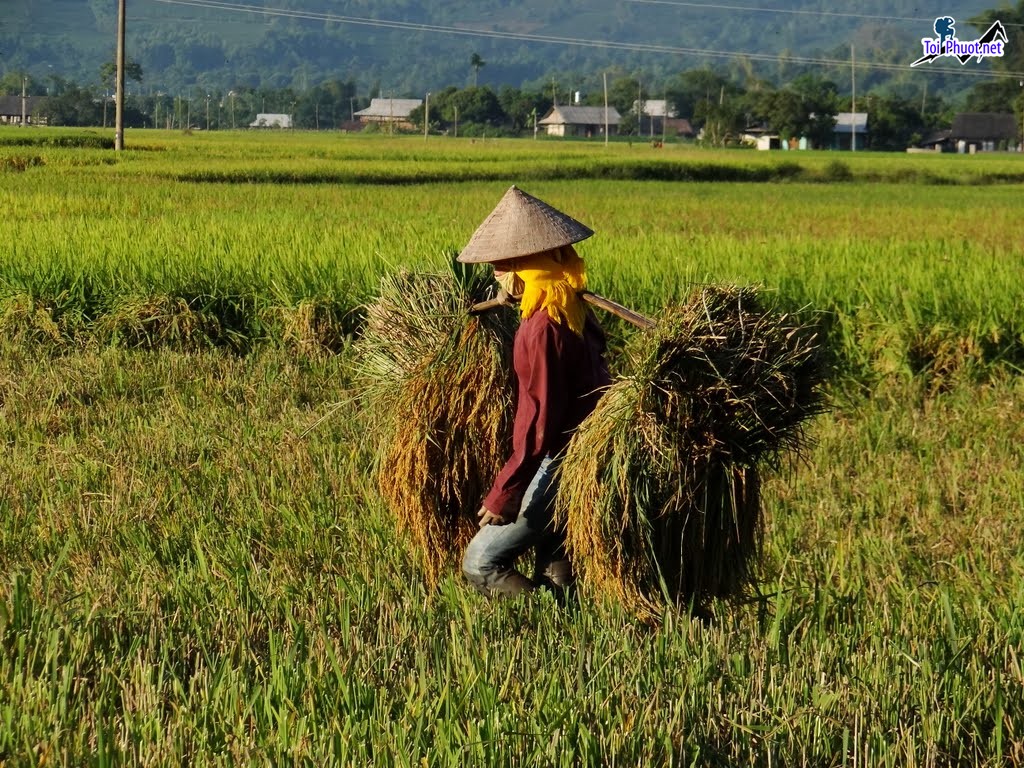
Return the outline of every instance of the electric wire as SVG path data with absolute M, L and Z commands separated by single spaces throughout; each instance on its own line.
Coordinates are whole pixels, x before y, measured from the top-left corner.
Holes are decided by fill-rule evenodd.
M 772 63 L 801 64 L 850 68 L 850 60 L 737 51 L 728 51 L 656 44 L 636 43 L 493 30 L 351 16 L 259 6 L 221 0 L 151 0 L 158 3 L 253 14 L 427 33 L 440 33 L 461 36 L 641 52 L 746 60 Z M 960 75 L 990 78 L 998 77 L 1024 79 L 1024 72 L 984 71 L 933 66 L 926 71 L 930 74 Z M 853 66 L 859 69 L 872 69 L 884 71 L 923 71 L 907 65 L 858 60 Z
M 822 16 L 870 20 L 933 23 L 936 16 L 922 17 L 898 16 L 867 14 L 847 12 L 810 10 L 806 9 L 789 9 L 688 2 L 680 0 L 625 0 L 630 3 L 640 4 L 674 6 L 701 9 L 768 13 L 794 15 Z M 1005 27 L 1024 27 L 1024 23 L 1002 22 Z

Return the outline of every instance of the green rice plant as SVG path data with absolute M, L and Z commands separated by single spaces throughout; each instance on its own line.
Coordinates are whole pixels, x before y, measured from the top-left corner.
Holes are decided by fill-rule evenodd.
M 670 175 L 685 161 L 756 171 L 780 163 L 780 155 L 584 143 L 413 140 L 294 134 L 128 132 L 129 151 L 118 156 L 102 148 L 0 146 L 0 156 L 38 154 L 47 164 L 3 176 L 0 260 L 0 522 L 0 760 L 9 763 L 448 765 L 1012 765 L 1024 763 L 1024 663 L 1024 561 L 1019 543 L 1024 494 L 1020 277 L 1018 156 L 842 155 L 854 180 L 834 185 L 819 180 L 835 152 L 784 155 L 801 170 L 783 183 L 593 179 L 615 164 Z M 759 595 L 751 602 L 712 603 L 710 621 L 664 611 L 659 627 L 640 623 L 614 599 L 585 596 L 563 611 L 547 598 L 488 605 L 446 570 L 428 597 L 418 545 L 381 501 L 373 441 L 356 387 L 353 352 L 342 337 L 364 327 L 356 308 L 374 299 L 382 274 L 439 269 L 519 173 L 537 174 L 529 191 L 562 204 L 598 231 L 581 248 L 595 290 L 652 313 L 707 284 L 759 285 L 759 294 L 801 322 L 824 320 L 823 340 L 841 364 L 830 411 L 814 419 L 798 470 L 758 474 L 763 529 Z M 178 298 L 255 340 L 240 346 L 130 348 L 95 343 L 95 324 L 125 301 L 154 296 Z M 366 180 L 437 178 L 438 183 L 269 183 L 269 178 L 342 178 L 350 166 Z M 233 183 L 193 183 L 177 179 L 203 169 L 224 173 Z M 248 169 L 266 170 L 268 182 L 243 182 Z
M 21 172 L 34 167 L 45 165 L 45 161 L 41 156 L 35 155 L 10 155 L 0 157 L 0 172 Z
M 800 471 L 761 478 L 765 529 L 762 596 L 748 604 L 713 604 L 713 621 L 666 613 L 659 627 L 644 626 L 613 601 L 584 597 L 563 610 L 546 596 L 489 605 L 457 578 L 444 577 L 428 598 L 413 537 L 403 536 L 379 498 L 347 353 L 296 361 L 288 350 L 267 346 L 241 357 L 218 347 L 186 354 L 170 349 L 70 348 L 52 357 L 3 339 L 0 344 L 2 519 L 0 526 L 0 755 L 9 763 L 100 760 L 142 765 L 309 761 L 318 764 L 466 765 L 703 764 L 967 764 L 996 768 L 1024 758 L 1017 713 L 1023 708 L 1024 562 L 1017 537 L 1024 488 L 1019 447 L 1024 437 L 1024 387 L 1019 377 L 1001 376 L 983 385 L 962 380 L 930 397 L 923 382 L 903 381 L 877 398 L 848 402 L 816 419 Z
M 109 150 L 114 148 L 114 140 L 108 136 L 101 136 L 92 131 L 87 132 L 60 130 L 54 131 L 48 130 L 42 133 L 36 132 L 28 136 L 22 131 L 5 135 L 0 135 L 0 147 L 15 146 L 84 148 L 89 149 L 105 149 Z
M 89 147 L 33 147 L 47 165 L 9 176 L 0 193 L 8 236 L 0 250 L 0 296 L 27 295 L 60 318 L 81 318 L 83 331 L 125 297 L 168 295 L 190 302 L 204 295 L 222 300 L 221 325 L 249 338 L 246 348 L 290 334 L 280 317 L 309 300 L 348 335 L 361 323 L 357 308 L 373 296 L 380 274 L 398 267 L 438 269 L 438 254 L 459 247 L 509 181 L 533 179 L 531 191 L 560 201 L 599 230 L 583 247 L 595 289 L 653 312 L 702 283 L 757 284 L 774 293 L 787 311 L 809 306 L 834 318 L 823 328 L 841 366 L 867 385 L 893 375 L 920 374 L 912 339 L 945 327 L 982 358 L 963 371 L 984 378 L 993 367 L 1023 363 L 1020 306 L 1011 290 L 1021 258 L 1006 235 L 1016 226 L 1016 191 L 1009 179 L 1019 171 L 1019 158 L 1006 155 L 988 157 L 843 155 L 854 179 L 844 184 L 820 183 L 835 153 L 759 153 L 591 144 L 585 142 L 435 141 L 318 135 L 179 134 L 141 132 L 122 156 Z M 894 343 L 880 350 L 870 340 L 876 326 Z M 220 182 L 195 183 L 186 179 L 201 173 L 219 175 Z M 923 173 L 950 181 L 942 186 L 915 182 Z M 0 146 L 0 156 L 24 156 L 24 148 Z M 1006 177 L 1006 184 L 983 185 L 984 176 Z M 867 328 L 846 327 L 862 317 Z

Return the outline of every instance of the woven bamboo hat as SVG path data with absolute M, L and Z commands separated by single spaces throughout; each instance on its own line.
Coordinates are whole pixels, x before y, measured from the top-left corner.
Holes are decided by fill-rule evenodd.
M 503 197 L 495 208 L 478 228 L 458 257 L 458 261 L 465 263 L 490 263 L 523 257 L 579 242 L 593 235 L 593 230 L 513 185 Z

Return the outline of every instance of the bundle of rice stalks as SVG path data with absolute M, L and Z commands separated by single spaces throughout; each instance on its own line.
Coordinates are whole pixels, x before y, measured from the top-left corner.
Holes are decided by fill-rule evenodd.
M 32 341 L 37 343 L 48 342 L 53 343 L 65 340 L 68 330 L 54 318 L 52 309 L 42 302 L 25 293 L 19 293 L 0 300 L 0 335 L 20 343 Z
M 484 298 L 490 280 L 460 265 L 455 273 L 437 274 L 403 272 L 382 278 L 379 297 L 367 307 L 365 331 L 356 348 L 371 439 L 378 445 L 376 469 L 379 489 L 399 524 L 411 529 L 421 551 L 427 582 L 435 584 L 443 568 L 459 554 L 476 530 L 476 514 L 481 500 L 507 456 L 513 415 L 512 396 L 511 346 L 516 324 L 514 313 L 505 310 L 471 317 L 467 308 Z
M 291 306 L 275 305 L 262 310 L 260 319 L 270 337 L 298 355 L 314 359 L 321 358 L 340 352 L 351 337 L 358 323 L 358 313 L 331 299 L 306 298 Z
M 181 297 L 163 294 L 154 295 L 122 298 L 108 311 L 97 318 L 94 328 L 99 338 L 128 347 L 148 349 L 171 347 L 193 351 L 211 347 L 225 332 L 216 314 L 201 307 L 197 301 L 190 301 Z
M 687 304 L 665 311 L 654 329 L 636 336 L 627 350 L 630 373 L 614 383 L 576 433 L 561 466 L 559 506 L 574 562 L 597 591 L 614 595 L 641 615 L 659 615 L 663 605 L 703 605 L 709 598 L 737 596 L 749 585 L 760 546 L 761 512 L 758 471 L 777 467 L 786 452 L 801 450 L 806 420 L 823 409 L 824 368 L 816 335 L 793 318 L 761 308 L 752 289 L 706 288 L 696 291 Z

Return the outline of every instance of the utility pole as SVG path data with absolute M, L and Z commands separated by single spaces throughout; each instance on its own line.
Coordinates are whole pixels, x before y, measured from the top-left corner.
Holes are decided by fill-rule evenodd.
M 115 115 L 115 151 L 119 152 L 124 150 L 124 96 L 125 74 L 125 32 L 126 0 L 118 0 L 118 20 L 116 66 Z
M 669 111 L 667 96 L 667 86 L 663 91 L 663 96 L 664 102 L 662 120 L 661 145 L 664 146 L 666 137 L 666 126 L 668 118 L 668 109 Z
M 428 91 L 425 96 L 424 126 L 424 140 L 426 141 L 428 137 L 429 115 L 429 100 L 430 92 Z
M 851 107 L 852 111 L 851 116 L 851 152 L 856 151 L 856 130 L 857 126 L 856 111 L 856 91 L 855 68 L 855 52 L 854 45 L 851 43 L 851 82 L 852 94 Z
M 638 89 L 637 112 L 638 123 L 637 126 L 637 133 L 638 139 L 642 137 L 642 123 L 644 108 L 642 85 L 641 81 L 638 78 Z
M 605 147 L 607 148 L 609 144 L 609 126 L 608 101 L 607 72 L 603 72 L 604 109 L 604 139 Z
M 27 125 L 27 75 L 23 75 L 22 91 L 21 98 L 21 126 L 24 127 Z

